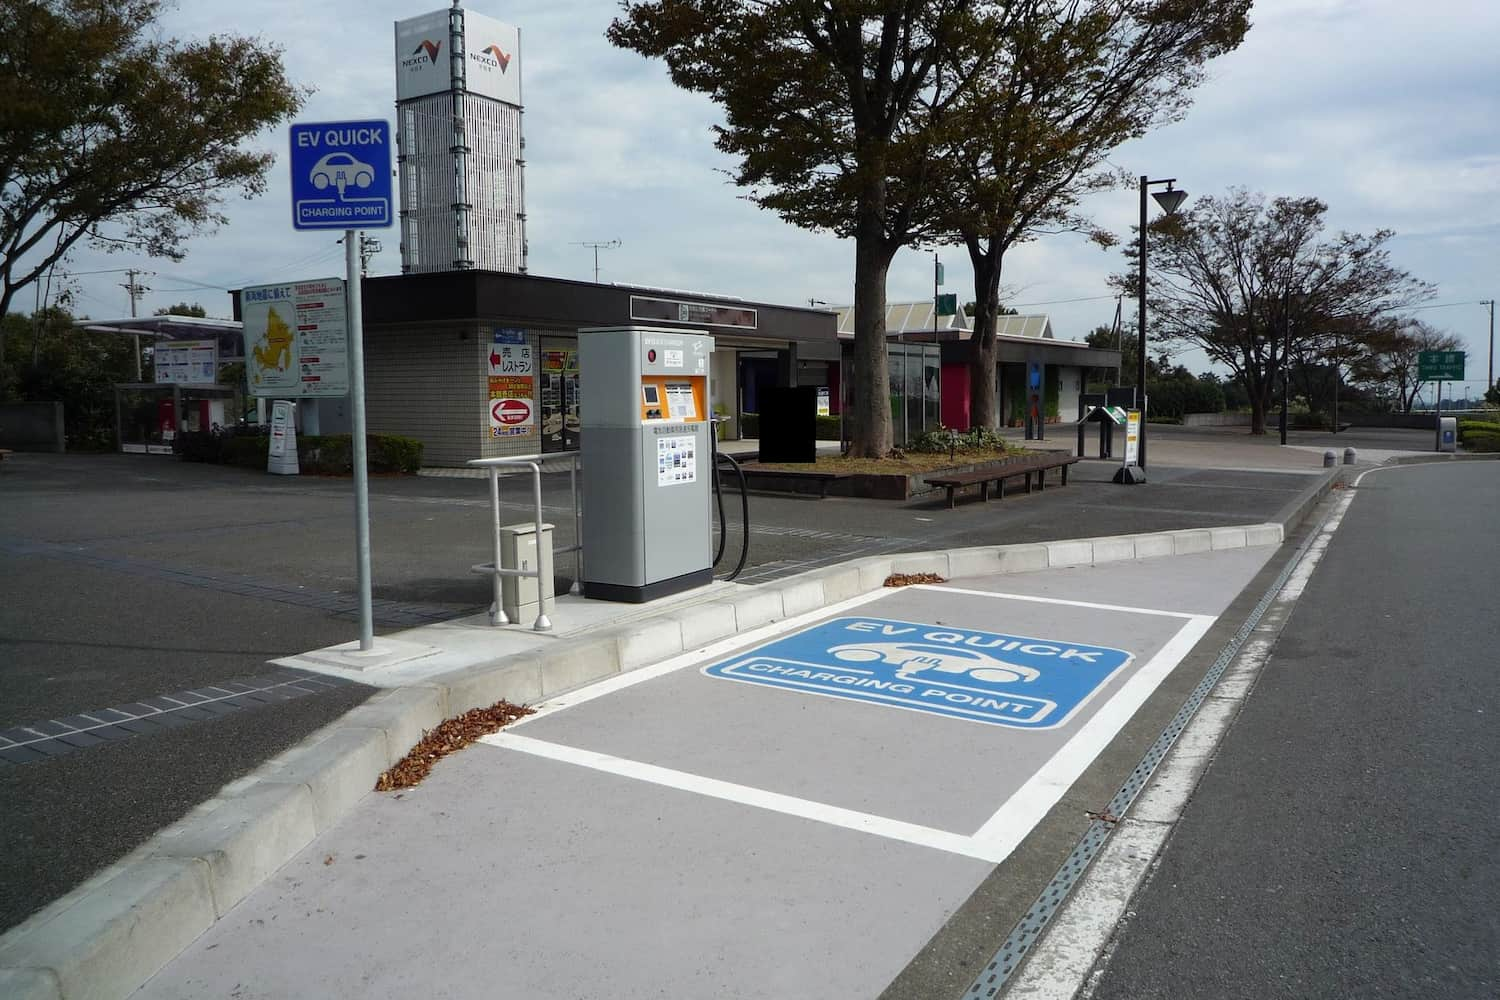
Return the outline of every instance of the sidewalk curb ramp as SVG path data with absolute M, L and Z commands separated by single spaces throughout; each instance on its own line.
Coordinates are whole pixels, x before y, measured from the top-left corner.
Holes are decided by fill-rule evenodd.
M 127 997 L 321 833 L 331 828 L 373 788 L 377 778 L 443 719 L 502 700 L 528 705 L 611 675 L 643 667 L 756 627 L 810 612 L 880 588 L 892 573 L 936 573 L 946 578 L 1011 573 L 1277 544 L 1333 485 L 1335 469 L 1282 510 L 1278 522 L 868 557 L 751 588 L 730 599 L 698 604 L 458 670 L 406 687 L 385 690 L 220 792 L 135 850 L 0 937 L 0 995 L 10 1000 L 112 1000 Z

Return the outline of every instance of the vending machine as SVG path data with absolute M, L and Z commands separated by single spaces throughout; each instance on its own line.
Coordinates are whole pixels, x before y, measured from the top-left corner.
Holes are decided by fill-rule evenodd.
M 585 597 L 639 603 L 710 583 L 713 563 L 710 491 L 713 477 L 708 378 L 714 340 L 704 333 L 636 327 L 582 329 L 579 334 L 581 453 L 583 481 L 583 585 Z

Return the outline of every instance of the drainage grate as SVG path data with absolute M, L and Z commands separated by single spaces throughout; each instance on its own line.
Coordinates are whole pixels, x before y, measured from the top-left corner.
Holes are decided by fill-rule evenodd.
M 1196 688 L 1139 762 L 1105 809 L 1109 819 L 1094 819 L 1040 896 L 1019 920 L 997 953 L 964 994 L 964 1000 L 989 1000 L 996 997 L 1105 842 L 1117 817 L 1123 816 L 1234 658 L 1254 631 L 1320 531 L 1312 531 L 1267 590 L 1244 623 L 1224 647 Z

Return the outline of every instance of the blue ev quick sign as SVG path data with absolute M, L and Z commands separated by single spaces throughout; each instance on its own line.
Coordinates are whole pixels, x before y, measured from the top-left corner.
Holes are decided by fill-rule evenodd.
M 708 676 L 1018 728 L 1047 729 L 1062 725 L 1112 676 L 1130 662 L 1132 655 L 1123 650 L 1056 639 L 1045 639 L 875 618 L 838 618 L 760 647 L 751 653 L 702 668 Z
M 389 123 L 381 120 L 294 124 L 290 131 L 290 162 L 294 228 L 301 230 L 386 228 L 393 223 L 392 202 L 393 193 Z

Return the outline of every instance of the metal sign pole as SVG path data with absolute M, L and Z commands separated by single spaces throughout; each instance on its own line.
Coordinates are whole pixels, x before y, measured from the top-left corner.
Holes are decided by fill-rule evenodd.
M 362 297 L 358 238 L 356 230 L 345 230 L 347 315 L 349 336 L 350 392 L 356 532 L 356 547 L 360 628 L 360 651 L 370 651 L 374 645 L 372 611 L 367 462 L 363 352 Z

